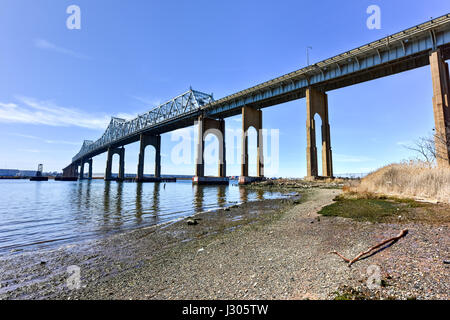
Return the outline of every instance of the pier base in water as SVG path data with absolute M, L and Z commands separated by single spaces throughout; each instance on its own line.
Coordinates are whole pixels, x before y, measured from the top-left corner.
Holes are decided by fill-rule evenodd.
M 192 182 L 193 184 L 202 185 L 228 185 L 229 183 L 229 178 L 227 177 L 200 177 L 196 176 L 192 178 Z
M 48 177 L 38 176 L 34 176 L 36 177 L 32 177 L 31 176 L 30 181 L 48 181 Z
M 164 182 L 175 182 L 178 180 L 174 177 L 146 177 L 138 179 L 139 178 L 134 177 L 132 178 L 126 178 L 122 179 L 114 178 L 111 180 L 122 182 L 130 182 L 147 183 L 151 182 L 155 183 Z
M 146 177 L 138 179 L 134 177 L 132 181 L 137 182 L 143 182 L 141 183 L 150 182 L 175 182 L 177 181 L 175 177 L 149 177 L 147 178 Z
M 71 177 L 57 176 L 59 177 L 55 177 L 54 180 L 57 181 L 77 181 L 78 179 L 78 177 Z
M 256 177 L 244 176 L 240 176 L 239 179 L 239 185 L 244 185 L 249 184 L 253 182 L 263 181 L 266 178 L 262 177 Z

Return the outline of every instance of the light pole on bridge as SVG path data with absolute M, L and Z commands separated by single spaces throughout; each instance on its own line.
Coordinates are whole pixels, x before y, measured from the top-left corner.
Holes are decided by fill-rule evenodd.
M 313 50 L 312 49 L 312 48 L 313 47 L 309 46 L 307 47 L 306 48 L 306 52 L 307 62 L 307 66 L 308 66 L 310 65 L 309 60 L 309 49 Z

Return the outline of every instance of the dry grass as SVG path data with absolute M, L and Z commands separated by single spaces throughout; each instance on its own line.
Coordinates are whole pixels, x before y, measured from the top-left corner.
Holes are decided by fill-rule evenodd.
M 407 162 L 409 163 L 393 164 L 384 167 L 374 172 L 363 178 L 358 186 L 350 186 L 347 191 L 355 191 L 359 193 L 375 193 L 393 196 L 418 198 L 435 201 L 450 203 L 450 168 L 441 168 L 431 167 L 425 163 L 417 162 Z

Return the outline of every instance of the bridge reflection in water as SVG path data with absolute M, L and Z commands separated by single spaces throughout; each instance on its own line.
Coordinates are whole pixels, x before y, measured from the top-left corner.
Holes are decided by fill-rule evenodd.
M 261 190 L 253 190 L 240 186 L 234 185 L 230 186 L 224 185 L 193 185 L 188 181 L 182 181 L 175 183 L 120 183 L 112 181 L 89 180 L 78 181 L 77 196 L 77 209 L 82 212 L 90 207 L 94 210 L 101 209 L 102 215 L 102 229 L 107 230 L 129 224 L 133 221 L 136 225 L 161 223 L 182 216 L 187 216 L 204 211 L 210 211 L 243 202 L 284 197 L 281 193 Z M 92 201 L 91 189 L 100 189 L 104 185 L 102 203 Z
M 241 202 L 284 197 L 286 196 L 276 192 L 258 191 L 235 185 L 202 186 L 193 184 L 189 181 L 181 181 L 174 183 L 131 183 L 97 180 L 84 180 L 76 182 L 66 182 L 54 181 L 44 184 L 35 184 L 19 180 L 0 181 L 0 192 L 3 196 L 3 200 L 0 204 L 0 224 L 8 227 L 0 228 L 0 255 L 3 250 L 9 251 L 16 246 L 25 247 L 34 243 L 50 241 L 54 244 L 75 239 L 93 238 L 119 231 L 168 222 L 204 211 L 211 211 Z M 223 214 L 225 211 L 219 210 L 210 214 Z

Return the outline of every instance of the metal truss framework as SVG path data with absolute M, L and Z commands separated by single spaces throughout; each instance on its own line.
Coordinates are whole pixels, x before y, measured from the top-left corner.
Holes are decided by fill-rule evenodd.
M 131 120 L 127 120 L 115 117 L 112 118 L 106 130 L 100 139 L 96 141 L 85 140 L 80 151 L 73 157 L 72 162 L 77 162 L 99 149 L 103 149 L 117 141 L 122 140 L 129 136 L 137 135 L 149 129 L 153 126 L 164 121 L 175 119 L 180 116 L 193 111 L 198 111 L 203 106 L 213 102 L 213 96 L 209 94 L 204 93 L 190 89 L 190 90 L 151 110 Z

